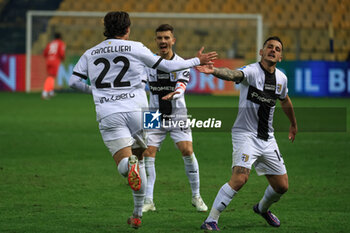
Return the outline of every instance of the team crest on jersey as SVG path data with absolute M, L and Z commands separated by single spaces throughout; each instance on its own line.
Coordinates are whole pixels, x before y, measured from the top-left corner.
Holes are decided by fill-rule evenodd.
M 170 80 L 174 82 L 176 81 L 177 77 L 177 76 L 176 72 L 172 72 L 174 73 L 170 73 Z
M 246 154 L 242 154 L 242 160 L 243 162 L 247 162 L 249 159 L 249 155 Z
M 161 126 L 161 120 L 160 118 L 161 114 L 158 109 L 157 111 L 147 111 L 143 112 L 143 128 L 146 129 L 159 129 Z
M 282 88 L 282 84 L 277 84 L 277 92 L 281 92 Z

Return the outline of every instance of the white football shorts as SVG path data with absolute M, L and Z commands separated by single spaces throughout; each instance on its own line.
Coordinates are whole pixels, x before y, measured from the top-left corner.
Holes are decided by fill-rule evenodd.
M 130 146 L 134 149 L 139 148 L 147 148 L 147 143 L 146 145 L 147 137 L 146 133 L 143 129 L 142 124 L 142 112 L 119 112 L 107 116 L 103 118 L 99 121 L 99 128 L 104 142 L 107 147 L 112 155 L 112 156 L 118 151 L 123 148 Z
M 232 133 L 232 140 L 233 148 L 232 161 L 233 159 L 232 167 L 239 166 L 251 169 L 252 165 L 254 165 L 256 171 L 259 176 L 264 175 L 282 175 L 287 173 L 286 168 L 282 156 L 280 152 L 276 141 L 274 137 L 266 141 L 258 138 L 251 134 L 236 133 Z
M 169 132 L 172 139 L 175 144 L 181 141 L 191 141 L 192 143 L 192 133 L 190 128 L 183 129 L 177 128 L 171 128 L 173 129 L 165 128 L 162 128 L 158 129 L 151 129 L 147 130 L 147 134 L 148 138 L 147 143 L 148 146 L 153 146 L 158 147 L 158 150 L 160 150 L 161 145 L 165 138 L 166 138 L 167 132 Z

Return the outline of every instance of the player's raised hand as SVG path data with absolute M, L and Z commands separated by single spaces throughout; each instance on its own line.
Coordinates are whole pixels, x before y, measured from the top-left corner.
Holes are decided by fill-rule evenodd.
M 175 94 L 179 94 L 181 92 L 176 91 L 174 92 L 169 93 L 161 98 L 163 99 L 161 100 L 164 100 L 171 101 L 173 98 Z
M 203 47 L 198 51 L 197 56 L 200 60 L 200 64 L 202 65 L 213 64 L 212 60 L 213 60 L 217 59 L 218 54 L 214 51 L 207 53 L 202 53 L 204 49 L 204 47 Z
M 203 65 L 194 67 L 200 72 L 207 74 L 212 74 L 214 72 L 214 68 L 213 64 L 208 64 L 210 65 Z

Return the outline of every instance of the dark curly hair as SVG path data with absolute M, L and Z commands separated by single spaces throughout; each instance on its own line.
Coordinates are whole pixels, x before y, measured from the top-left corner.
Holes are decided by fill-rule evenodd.
M 113 38 L 116 36 L 123 36 L 127 33 L 127 29 L 130 27 L 131 23 L 129 15 L 127 12 L 119 11 L 115 11 L 117 12 L 109 12 L 105 15 L 104 20 L 104 28 L 105 26 L 104 35 L 108 38 Z

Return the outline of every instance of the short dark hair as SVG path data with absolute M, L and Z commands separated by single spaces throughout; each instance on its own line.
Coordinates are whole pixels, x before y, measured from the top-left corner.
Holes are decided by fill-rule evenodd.
M 167 24 L 162 24 L 155 30 L 156 34 L 157 32 L 168 31 L 172 31 L 170 32 L 174 34 L 174 29 L 171 25 Z
M 130 27 L 131 23 L 129 15 L 127 12 L 119 11 L 115 11 L 117 12 L 109 12 L 105 15 L 104 20 L 104 25 L 105 29 L 104 34 L 107 38 L 113 38 L 116 36 L 123 36 L 127 33 L 127 29 Z
M 60 33 L 58 32 L 57 31 L 54 35 L 54 38 L 57 39 L 61 39 L 62 38 Z
M 273 40 L 275 40 L 281 43 L 282 47 L 282 51 L 283 49 L 283 44 L 281 40 L 278 36 L 272 36 L 268 38 L 267 38 L 264 43 L 263 46 L 264 47 L 268 41 Z

